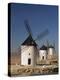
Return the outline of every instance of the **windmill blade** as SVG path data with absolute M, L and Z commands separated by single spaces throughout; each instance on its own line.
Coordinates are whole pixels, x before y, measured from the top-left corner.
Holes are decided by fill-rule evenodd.
M 25 23 L 25 27 L 28 33 L 28 34 L 32 36 L 32 32 L 27 20 L 25 20 L 24 23 Z
M 54 39 L 53 46 L 55 50 L 55 41 Z
M 40 34 L 39 34 L 35 40 L 35 41 L 38 40 L 42 39 L 43 38 L 47 35 L 48 35 L 49 32 L 47 28 L 45 31 L 44 31 Z
M 49 46 L 49 41 L 47 39 L 47 49 Z

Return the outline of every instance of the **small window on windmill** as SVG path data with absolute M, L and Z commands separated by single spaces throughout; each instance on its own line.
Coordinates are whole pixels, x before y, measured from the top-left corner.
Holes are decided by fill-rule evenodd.
M 30 53 L 29 54 L 30 56 Z

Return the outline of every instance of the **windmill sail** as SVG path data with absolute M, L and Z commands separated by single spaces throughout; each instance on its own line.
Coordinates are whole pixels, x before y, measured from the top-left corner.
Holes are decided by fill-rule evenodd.
M 39 34 L 35 40 L 36 42 L 36 40 L 40 40 L 46 36 L 49 32 L 47 28 L 46 30 L 45 30 L 41 33 Z
M 32 32 L 30 27 L 28 23 L 28 20 L 25 20 L 24 23 L 25 23 L 25 27 L 28 33 L 28 34 L 32 36 Z

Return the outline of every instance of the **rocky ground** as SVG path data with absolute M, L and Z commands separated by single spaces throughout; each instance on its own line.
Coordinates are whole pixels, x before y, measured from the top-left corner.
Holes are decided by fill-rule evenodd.
M 8 66 L 8 72 L 9 76 L 25 76 L 30 75 L 28 76 L 32 75 L 30 76 L 35 75 L 41 75 L 54 74 L 58 74 L 58 58 L 57 60 L 55 59 L 51 60 L 47 60 L 47 62 L 45 61 L 38 61 L 36 66 L 32 67 L 28 66 L 20 66 L 20 55 L 12 55 L 11 58 L 11 65 Z M 43 65 L 40 64 L 44 63 L 43 64 Z M 45 63 L 46 65 L 44 65 Z M 46 64 L 46 63 L 47 63 L 48 64 Z
M 42 75 L 46 74 L 44 75 L 49 74 L 57 74 L 58 72 L 58 66 L 56 65 L 50 65 L 38 66 L 33 67 L 25 66 L 16 65 L 12 65 L 11 64 L 10 69 L 11 76 L 21 76 L 34 75 Z

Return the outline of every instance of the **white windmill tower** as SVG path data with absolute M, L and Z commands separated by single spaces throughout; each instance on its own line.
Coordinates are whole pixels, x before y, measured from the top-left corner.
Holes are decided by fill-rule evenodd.
M 45 61 L 47 58 L 47 46 L 43 45 L 40 49 L 39 47 L 39 61 L 43 61 L 41 60 Z M 41 38 L 45 37 L 49 32 L 47 28 L 43 33 L 42 31 L 42 35 L 41 33 L 39 38 Z
M 26 30 L 27 30 L 29 35 L 27 39 L 21 44 L 21 65 L 31 66 L 35 66 L 36 64 L 36 59 L 37 49 L 37 45 L 33 38 L 32 37 L 32 33 L 27 21 L 26 19 L 25 24 Z
M 44 44 L 40 49 L 39 51 L 40 61 L 42 60 L 46 60 L 47 58 L 47 48 Z
M 53 59 L 55 52 L 55 42 L 54 45 L 50 45 L 49 43 L 48 47 L 48 59 Z
M 35 66 L 37 61 L 37 56 L 39 52 L 38 47 L 37 49 L 37 45 L 35 41 L 44 37 L 48 32 L 48 30 L 46 30 L 40 34 L 38 35 L 36 39 L 33 39 L 31 29 L 29 25 L 27 20 L 25 20 L 25 26 L 27 31 L 29 35 L 25 41 L 21 44 L 21 65 L 30 66 Z

